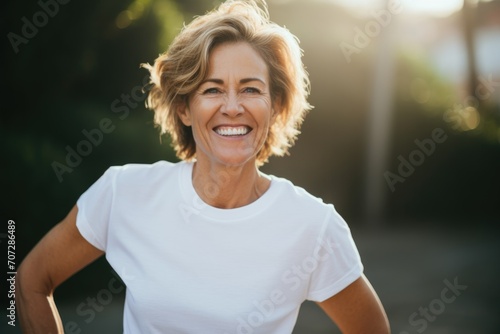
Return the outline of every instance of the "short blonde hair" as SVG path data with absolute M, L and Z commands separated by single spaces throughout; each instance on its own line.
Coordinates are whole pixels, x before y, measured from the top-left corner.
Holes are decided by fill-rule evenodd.
M 148 64 L 142 65 L 150 71 L 151 84 L 147 102 L 148 108 L 153 109 L 155 124 L 160 127 L 162 134 L 167 133 L 172 137 L 172 144 L 179 159 L 188 160 L 196 157 L 196 146 L 191 128 L 183 124 L 177 112 L 179 106 L 187 102 L 189 95 L 194 92 L 206 77 L 209 67 L 209 56 L 214 47 L 224 43 L 245 42 L 252 46 L 261 56 L 267 65 L 269 73 L 271 98 L 277 115 L 263 146 L 256 156 L 258 165 L 265 163 L 271 155 L 283 156 L 295 142 L 305 115 L 312 107 L 307 101 L 310 90 L 310 82 L 302 61 L 302 51 L 299 46 L 298 39 L 286 29 L 270 21 L 267 6 L 264 0 L 258 3 L 253 0 L 228 0 L 207 14 L 197 17 L 178 34 L 166 52 L 156 59 L 153 66 Z

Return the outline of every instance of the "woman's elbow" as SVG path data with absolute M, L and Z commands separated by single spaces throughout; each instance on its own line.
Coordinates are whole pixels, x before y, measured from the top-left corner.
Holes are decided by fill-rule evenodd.
M 27 259 L 25 259 L 18 268 L 15 279 L 16 298 L 16 302 L 21 302 L 34 294 L 43 295 L 47 297 L 51 296 L 53 294 L 54 288 L 49 278 L 41 274 L 38 268 L 40 266 Z

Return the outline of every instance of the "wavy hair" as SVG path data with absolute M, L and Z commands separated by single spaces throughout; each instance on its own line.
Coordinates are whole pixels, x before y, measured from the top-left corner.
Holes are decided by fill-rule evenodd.
M 302 52 L 297 38 L 288 30 L 270 21 L 266 1 L 242 0 L 228 0 L 212 11 L 197 17 L 182 29 L 172 42 L 167 51 L 156 59 L 153 65 L 142 64 L 150 73 L 150 91 L 145 105 L 154 111 L 154 122 L 161 130 L 161 134 L 168 133 L 172 139 L 172 144 L 178 157 L 183 160 L 190 160 L 196 157 L 196 146 L 191 128 L 183 124 L 177 112 L 178 107 L 187 101 L 189 95 L 195 91 L 208 74 L 210 53 L 217 45 L 234 42 L 246 42 L 256 50 L 267 64 L 270 81 L 270 92 L 273 105 L 278 101 L 279 110 L 274 110 L 277 115 L 263 146 L 257 155 L 257 165 L 263 165 L 271 155 L 284 156 L 295 142 L 305 115 L 312 107 L 307 100 L 310 90 L 310 82 L 302 61 Z

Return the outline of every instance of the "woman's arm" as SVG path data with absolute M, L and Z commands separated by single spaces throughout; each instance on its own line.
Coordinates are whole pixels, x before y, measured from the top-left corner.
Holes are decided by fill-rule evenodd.
M 325 312 L 338 326 L 342 333 L 349 334 L 386 334 L 390 333 L 390 328 L 386 313 L 376 293 L 367 279 L 363 274 L 362 276 L 336 295 L 318 304 Z
M 25 258 L 18 269 L 16 280 L 16 304 L 23 333 L 63 333 L 64 331 L 62 323 L 53 299 L 53 293 L 55 288 L 76 272 L 103 255 L 102 251 L 94 247 L 83 238 L 76 227 L 77 206 L 75 205 L 66 218 L 49 231 Z

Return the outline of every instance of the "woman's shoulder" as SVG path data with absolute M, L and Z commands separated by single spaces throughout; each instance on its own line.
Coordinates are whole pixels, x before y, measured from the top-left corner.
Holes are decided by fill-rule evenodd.
M 303 209 L 317 210 L 323 212 L 328 211 L 332 209 L 333 205 L 329 203 L 325 203 L 322 198 L 319 197 L 312 194 L 304 188 L 300 186 L 296 185 L 291 181 L 285 178 L 273 176 L 271 176 L 273 184 L 273 187 L 277 188 L 276 190 L 280 192 L 280 201 L 288 203 L 289 207 L 293 206 L 298 208 Z
M 110 168 L 119 170 L 123 172 L 134 173 L 146 172 L 155 171 L 174 168 L 176 165 L 180 165 L 178 163 L 162 160 L 160 160 L 153 163 L 129 163 L 110 167 Z
M 272 176 L 273 186 L 277 192 L 276 200 L 272 205 L 274 213 L 282 217 L 286 217 L 287 222 L 287 226 L 293 226 L 294 229 L 299 230 L 305 235 L 311 235 L 316 236 L 324 231 L 326 225 L 337 226 L 343 226 L 345 222 L 336 210 L 333 204 L 326 202 L 321 198 L 312 194 L 304 188 L 293 183 L 290 180 Z
M 172 162 L 161 160 L 151 164 L 135 163 L 130 163 L 122 165 L 110 166 L 106 172 L 111 177 L 116 178 L 116 180 L 123 182 L 155 182 L 155 180 L 163 178 L 168 175 L 174 173 L 181 168 L 184 163 L 182 162 Z

